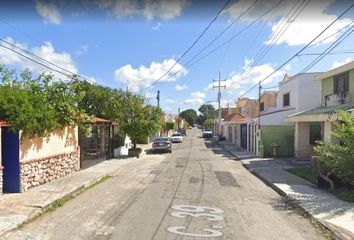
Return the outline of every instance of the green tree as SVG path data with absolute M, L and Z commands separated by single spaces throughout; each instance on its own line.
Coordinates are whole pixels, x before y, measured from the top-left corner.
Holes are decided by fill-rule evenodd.
M 137 140 L 146 137 L 150 136 L 160 130 L 162 125 L 161 119 L 163 114 L 160 108 L 154 107 L 149 105 L 145 105 L 145 98 L 139 95 L 135 95 L 127 91 L 120 100 L 120 104 L 117 107 L 121 114 L 119 114 L 116 120 L 121 128 L 132 140 L 134 145 L 133 148 L 137 148 L 136 147 Z
M 214 119 L 208 119 L 204 121 L 203 124 L 206 128 L 211 128 L 211 130 L 214 126 Z
M 198 122 L 199 124 L 203 124 L 205 120 L 210 119 L 215 119 L 217 115 L 217 113 L 213 106 L 214 105 L 208 104 L 202 104 L 198 110 L 201 114 L 200 116 L 199 114 Z
M 345 111 L 339 110 L 337 113 L 339 117 L 340 121 L 333 121 L 334 127 L 335 125 L 335 130 L 331 132 L 331 135 L 336 138 L 340 143 L 340 144 L 329 142 L 323 142 L 319 141 L 317 146 L 315 148 L 315 152 L 319 155 L 316 159 L 318 168 L 318 173 L 322 178 L 330 183 L 332 191 L 335 191 L 336 186 L 331 177 L 332 174 L 340 178 L 345 182 L 350 184 L 354 184 L 354 163 L 353 159 L 354 153 L 354 118 L 349 113 Z
M 198 118 L 197 113 L 194 109 L 188 109 L 183 111 L 178 115 L 183 118 L 187 121 L 189 125 L 193 126 L 196 122 L 197 118 Z
M 77 102 L 81 96 L 76 93 L 77 82 L 74 76 L 72 81 L 54 80 L 53 75 L 49 74 L 44 74 L 34 77 L 27 68 L 18 76 L 15 71 L 10 71 L 3 66 L 0 66 L 0 119 L 10 122 L 13 129 L 22 129 L 22 137 L 47 136 L 55 130 L 70 125 L 80 122 L 80 119 L 85 118 L 85 114 L 77 106 Z

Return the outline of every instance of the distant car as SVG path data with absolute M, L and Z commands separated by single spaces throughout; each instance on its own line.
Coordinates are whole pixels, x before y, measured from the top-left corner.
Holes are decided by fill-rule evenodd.
M 189 126 L 188 129 L 192 129 L 192 126 Z
M 177 130 L 177 132 L 183 134 L 181 135 L 186 136 L 186 129 L 182 128 L 181 128 Z
M 213 131 L 210 129 L 205 129 L 203 132 L 203 138 L 209 138 L 213 137 Z
M 168 137 L 157 137 L 153 140 L 152 147 L 153 152 L 158 151 L 166 151 L 170 153 L 172 152 L 172 146 L 171 139 Z
M 181 133 L 175 132 L 177 133 L 173 133 L 171 137 L 171 142 L 174 143 L 182 143 L 183 139 L 183 137 Z

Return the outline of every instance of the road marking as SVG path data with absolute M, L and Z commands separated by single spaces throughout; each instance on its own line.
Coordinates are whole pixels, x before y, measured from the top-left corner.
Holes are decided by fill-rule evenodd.
M 171 207 L 174 211 L 175 210 L 179 212 L 173 212 L 170 214 L 172 217 L 183 218 L 190 217 L 196 219 L 204 218 L 209 221 L 221 221 L 224 219 L 222 215 L 224 212 L 223 210 L 216 208 L 203 206 L 187 205 L 175 205 Z M 171 233 L 185 236 L 198 237 L 203 237 L 207 238 L 212 237 L 218 237 L 223 236 L 223 233 L 219 231 L 213 229 L 222 229 L 222 227 L 213 225 L 212 229 L 204 228 L 198 233 L 193 233 L 185 232 L 186 228 L 187 227 L 181 226 L 167 227 L 166 231 Z
M 177 226 L 175 227 L 171 227 L 167 228 L 167 230 L 168 232 L 180 235 L 196 237 L 207 237 L 205 238 L 214 237 L 219 237 L 223 235 L 223 233 L 215 230 L 204 228 L 203 231 L 210 233 L 208 234 L 201 234 L 191 233 L 183 232 L 180 230 L 185 230 L 185 227 L 181 226 Z

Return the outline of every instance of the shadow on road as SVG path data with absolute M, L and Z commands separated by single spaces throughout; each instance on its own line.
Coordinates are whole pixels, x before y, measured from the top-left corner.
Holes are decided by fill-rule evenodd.
M 205 141 L 204 143 L 207 148 L 211 150 L 216 155 L 221 155 L 221 157 L 225 157 L 231 160 L 239 160 L 234 156 L 230 153 L 230 152 L 226 150 L 221 146 L 215 142 L 211 139 L 205 139 Z

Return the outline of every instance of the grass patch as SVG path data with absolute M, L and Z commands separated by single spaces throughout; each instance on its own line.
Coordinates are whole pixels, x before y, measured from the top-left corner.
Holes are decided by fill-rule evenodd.
M 350 190 L 345 188 L 341 188 L 343 189 L 338 189 L 334 194 L 340 199 L 344 201 L 350 202 L 354 203 L 354 190 Z
M 107 175 L 106 175 L 102 177 L 96 182 L 90 186 L 86 188 L 88 189 L 92 188 L 97 185 L 104 182 L 105 181 L 111 178 L 113 176 Z
M 314 173 L 313 172 L 312 168 L 293 168 L 291 169 L 287 169 L 287 171 L 293 174 L 306 180 L 315 185 L 316 185 L 316 177 Z
M 287 169 L 287 171 L 310 182 L 315 185 L 316 185 L 316 177 L 312 170 L 312 168 L 293 168 L 291 169 Z M 329 192 L 333 194 L 338 198 L 344 201 L 349 202 L 353 202 L 354 204 L 354 190 L 349 189 L 345 188 L 340 188 L 335 192 L 330 192 L 329 189 L 325 189 Z

